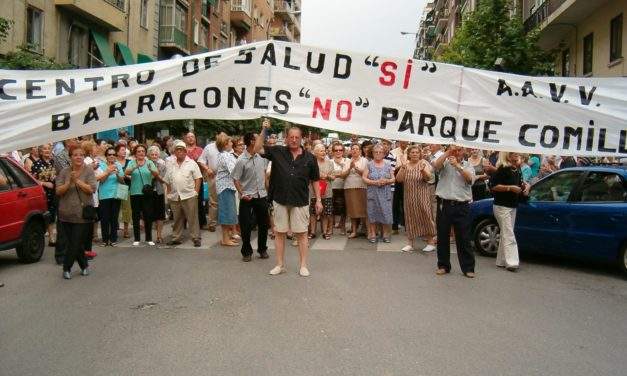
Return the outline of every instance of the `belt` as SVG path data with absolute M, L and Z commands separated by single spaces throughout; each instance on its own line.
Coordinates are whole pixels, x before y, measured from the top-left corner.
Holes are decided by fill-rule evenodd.
M 468 201 L 460 201 L 444 199 L 438 197 L 438 201 L 439 200 L 444 204 L 448 204 L 452 206 L 465 205 L 471 203 Z

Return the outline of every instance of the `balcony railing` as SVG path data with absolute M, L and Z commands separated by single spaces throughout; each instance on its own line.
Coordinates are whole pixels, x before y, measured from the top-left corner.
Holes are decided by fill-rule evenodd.
M 187 34 L 175 26 L 169 26 L 163 25 L 160 27 L 160 31 L 159 40 L 160 44 L 171 44 L 177 47 L 182 50 L 187 51 Z
M 231 9 L 233 11 L 239 11 L 244 12 L 249 16 L 251 16 L 251 4 L 250 0 L 232 0 Z
M 551 16 L 566 0 L 547 0 L 537 8 L 531 10 L 531 15 L 524 21 L 525 30 L 529 31 L 533 29 L 539 25 Z
M 228 37 L 229 33 L 229 24 L 223 21 L 220 26 L 220 30 L 221 34 L 225 37 Z
M 122 11 L 125 11 L 125 0 L 106 0 L 104 1 L 114 6 Z
M 292 32 L 286 27 L 272 27 L 270 30 L 270 36 L 277 38 L 284 38 L 288 40 L 289 41 L 294 41 L 294 36 Z
M 292 6 L 290 2 L 283 0 L 277 0 L 275 1 L 274 10 L 276 12 L 293 12 Z

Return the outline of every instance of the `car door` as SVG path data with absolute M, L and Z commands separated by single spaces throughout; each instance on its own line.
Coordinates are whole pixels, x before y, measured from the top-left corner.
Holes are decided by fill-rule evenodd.
M 627 238 L 627 183 L 623 177 L 617 173 L 609 171 L 590 171 L 586 176 L 572 204 L 569 221 L 571 225 L 568 230 L 569 240 L 567 251 L 569 255 L 581 258 L 601 259 L 607 261 L 612 261 L 616 259 L 618 250 L 623 240 Z
M 20 218 L 16 207 L 20 205 L 19 187 L 14 178 L 6 169 L 6 161 L 0 158 L 0 244 L 9 242 L 18 239 L 20 235 L 23 222 L 23 218 Z
M 20 210 L 22 214 L 22 219 L 26 218 L 28 214 L 34 211 L 41 211 L 43 206 L 45 211 L 45 204 L 43 205 L 42 201 L 44 198 L 42 188 L 39 184 L 32 176 L 19 166 L 5 159 L 5 167 L 7 168 L 7 172 L 12 175 L 14 179 L 20 187 L 20 191 L 18 193 L 18 197 L 20 200 Z
M 567 218 L 571 208 L 570 198 L 583 175 L 583 171 L 577 170 L 568 170 L 554 173 L 531 187 L 528 199 L 520 204 L 518 208 L 515 228 L 516 238 L 521 249 L 550 254 L 560 254 L 564 252 L 564 245 L 568 239 L 567 231 L 568 227 Z

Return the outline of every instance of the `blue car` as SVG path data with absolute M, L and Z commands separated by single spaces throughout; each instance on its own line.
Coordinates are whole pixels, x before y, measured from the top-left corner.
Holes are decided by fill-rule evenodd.
M 627 166 L 597 166 L 569 168 L 558 171 L 533 184 L 528 199 L 520 203 L 516 215 L 515 233 L 520 253 L 535 253 L 614 263 L 627 275 Z M 496 256 L 500 237 L 498 225 L 493 214 L 493 199 L 486 199 L 471 203 L 471 234 L 476 250 L 484 255 Z

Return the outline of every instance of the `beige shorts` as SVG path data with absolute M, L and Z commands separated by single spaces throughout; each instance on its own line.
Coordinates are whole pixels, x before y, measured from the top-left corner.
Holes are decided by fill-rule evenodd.
M 280 233 L 286 233 L 291 231 L 293 233 L 304 233 L 308 231 L 309 221 L 309 206 L 307 205 L 300 207 L 285 206 L 273 201 L 273 215 L 275 230 Z

